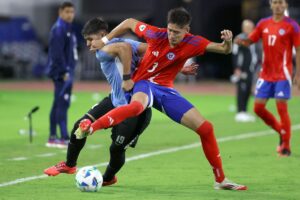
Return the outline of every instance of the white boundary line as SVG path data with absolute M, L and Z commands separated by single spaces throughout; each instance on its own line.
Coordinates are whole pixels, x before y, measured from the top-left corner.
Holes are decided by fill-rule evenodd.
M 133 160 L 138 160 L 154 156 L 159 155 L 171 153 L 183 150 L 195 148 L 200 146 L 200 143 L 194 143 L 192 144 L 170 148 L 162 150 L 151 152 L 130 157 L 126 159 L 126 162 L 135 161 Z M 246 139 L 264 136 L 274 134 L 274 131 L 270 130 L 264 130 L 266 131 L 262 131 L 245 133 L 233 136 L 229 136 L 217 139 L 218 142 L 220 143 L 229 141 L 233 141 Z M 21 183 L 25 182 L 40 179 L 49 177 L 46 175 L 37 175 L 39 176 L 34 176 L 23 178 L 17 179 L 12 181 L 1 183 L 0 182 L 0 187 L 4 187 Z M 104 163 L 95 164 L 96 167 L 105 166 L 109 163 L 108 162 L 104 162 Z M 296 130 L 300 129 L 300 124 L 292 126 L 292 130 Z

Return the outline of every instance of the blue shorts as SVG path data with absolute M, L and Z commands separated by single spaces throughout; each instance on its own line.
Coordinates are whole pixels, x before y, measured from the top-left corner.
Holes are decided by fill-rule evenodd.
M 288 80 L 273 82 L 266 81 L 262 79 L 258 79 L 256 84 L 255 97 L 258 98 L 269 99 L 267 98 L 286 99 L 290 99 L 291 97 L 291 86 Z
M 142 80 L 135 83 L 133 90 L 130 94 L 126 93 L 130 96 L 138 92 L 142 92 L 148 95 L 148 107 L 153 107 L 158 110 L 164 113 L 173 120 L 179 123 L 180 123 L 183 116 L 187 111 L 194 107 L 193 105 L 178 93 L 175 89 L 169 88 L 152 83 L 148 81 Z

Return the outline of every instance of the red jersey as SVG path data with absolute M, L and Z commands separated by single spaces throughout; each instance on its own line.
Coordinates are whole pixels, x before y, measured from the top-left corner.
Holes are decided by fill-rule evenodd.
M 155 27 L 141 22 L 138 22 L 135 29 L 135 33 L 140 37 L 144 38 L 148 44 L 148 47 L 144 56 L 138 65 L 137 69 L 133 75 L 133 80 L 136 82 L 140 80 L 148 80 L 159 85 L 167 87 L 173 87 L 173 82 L 177 74 L 181 69 L 188 58 L 203 54 L 205 51 L 206 47 L 210 42 L 210 41 L 200 36 L 196 36 L 191 34 L 186 34 L 183 40 L 179 44 L 172 48 L 170 47 L 167 34 L 167 29 Z
M 253 42 L 257 42 L 261 37 L 263 44 L 263 61 L 262 70 L 260 74 L 260 77 L 265 80 L 272 82 L 282 80 L 287 80 L 291 81 L 292 69 L 292 54 L 293 46 L 297 47 L 300 46 L 300 30 L 299 26 L 295 21 L 288 17 L 284 17 L 284 19 L 276 23 L 271 16 L 260 20 L 253 32 L 250 34 L 249 39 Z

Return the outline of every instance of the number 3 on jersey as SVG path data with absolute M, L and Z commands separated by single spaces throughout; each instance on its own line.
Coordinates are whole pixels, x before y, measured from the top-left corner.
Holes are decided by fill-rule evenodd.
M 155 70 L 158 66 L 158 62 L 155 62 L 152 67 L 153 68 L 146 70 L 150 73 L 155 71 Z
M 268 35 L 268 45 L 270 46 L 274 46 L 276 41 L 277 37 L 276 35 Z

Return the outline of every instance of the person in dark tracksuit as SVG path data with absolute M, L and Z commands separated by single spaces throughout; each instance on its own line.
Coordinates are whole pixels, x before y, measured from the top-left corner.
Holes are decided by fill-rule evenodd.
M 77 44 L 76 37 L 72 30 L 72 23 L 74 19 L 75 13 L 75 9 L 73 4 L 69 2 L 64 2 L 59 8 L 59 16 L 57 20 L 51 29 L 50 34 L 49 41 L 48 64 L 48 75 L 52 80 L 54 84 L 54 99 L 51 110 L 50 115 L 50 135 L 47 143 L 46 144 L 47 147 L 67 147 L 69 136 L 67 126 L 67 112 L 70 105 L 70 101 L 74 77 L 74 72 L 76 61 L 78 57 L 77 52 Z M 57 126 L 59 126 L 61 137 L 58 139 L 57 132 Z
M 232 82 L 236 83 L 237 87 L 237 113 L 234 119 L 238 122 L 252 122 L 256 120 L 252 115 L 247 112 L 247 107 L 251 93 L 255 70 L 258 63 L 258 55 L 257 53 L 258 49 L 256 45 L 252 45 L 248 47 L 240 46 L 234 43 L 232 55 L 233 53 L 234 74 L 231 78 Z M 242 24 L 242 33 L 236 37 L 243 38 L 247 38 L 248 34 L 251 33 L 254 28 L 254 23 L 249 20 L 244 20 Z

